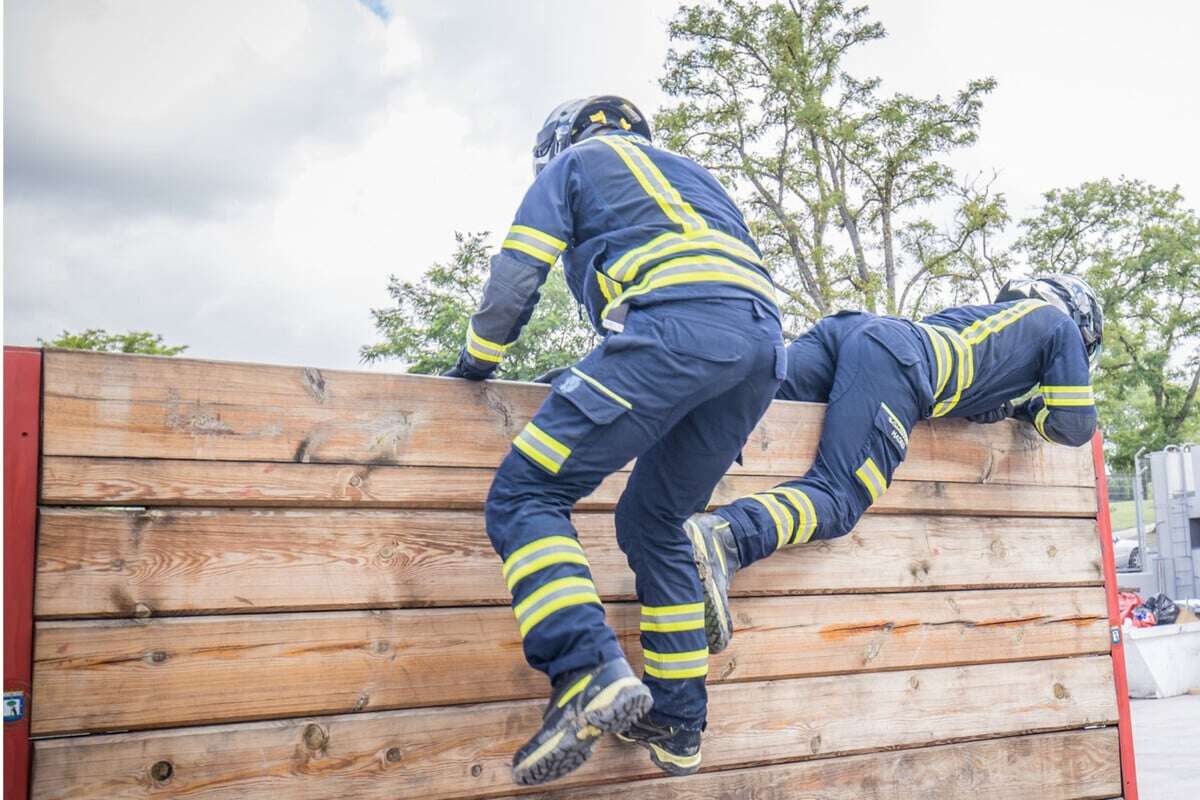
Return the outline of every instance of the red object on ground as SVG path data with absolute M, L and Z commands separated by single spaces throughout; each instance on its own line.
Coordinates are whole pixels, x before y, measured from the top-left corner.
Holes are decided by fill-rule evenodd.
M 5 707 L 4 738 L 4 799 L 28 798 L 31 757 L 30 732 L 30 695 L 32 666 L 33 592 L 40 436 L 42 353 L 39 349 L 5 347 L 4 356 L 4 677 Z M 22 713 L 19 719 L 9 722 L 10 706 L 14 711 L 18 702 Z
M 1121 612 L 1118 599 L 1118 588 L 1113 550 L 1111 521 L 1109 508 L 1102 435 L 1097 431 L 1092 440 L 1093 458 L 1095 467 L 1098 509 L 1098 521 L 1102 552 L 1102 558 L 1110 626 L 1110 641 L 1118 714 L 1118 732 L 1123 792 L 1124 800 L 1139 800 L 1136 776 L 1129 695 L 1125 663 Z

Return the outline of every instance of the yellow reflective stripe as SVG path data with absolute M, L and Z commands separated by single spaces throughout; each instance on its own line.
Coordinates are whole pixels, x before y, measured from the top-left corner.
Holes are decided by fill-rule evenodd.
M 1049 413 L 1049 408 L 1045 407 L 1038 411 L 1034 418 L 1034 424 L 1035 428 L 1041 437 L 1048 442 L 1052 441 L 1045 431 L 1044 425 Z
M 708 648 L 698 650 L 678 653 L 661 653 L 643 649 L 643 661 L 646 674 L 662 679 L 683 679 L 703 677 L 708 673 Z
M 1073 406 L 1077 407 L 1094 405 L 1094 399 L 1091 385 L 1083 386 L 1041 386 L 1041 393 L 1047 406 Z
M 908 434 L 903 425 L 899 419 L 886 403 L 881 402 L 881 406 L 888 416 L 893 426 L 902 439 L 907 449 L 909 439 Z
M 955 407 L 961 398 L 963 391 L 973 383 L 974 373 L 973 349 L 958 333 L 950 329 L 938 328 L 939 332 L 943 334 L 953 347 L 956 358 L 956 369 L 955 392 L 951 398 L 943 400 L 935 405 L 932 416 L 937 417 L 943 416 Z
M 571 367 L 570 372 L 584 380 L 611 399 L 615 401 L 627 409 L 633 409 L 632 404 L 624 398 L 604 385 L 593 377 L 588 375 L 575 367 Z
M 647 273 L 641 283 L 627 290 L 606 305 L 601 315 L 603 320 L 614 309 L 632 298 L 666 286 L 705 281 L 732 283 L 754 291 L 774 304 L 775 300 L 774 286 L 763 276 L 730 260 L 718 256 L 703 255 L 673 259 L 658 265 Z
M 511 345 L 494 342 L 479 336 L 473 329 L 473 320 L 468 325 L 466 344 L 467 351 L 478 360 L 494 363 L 499 363 L 507 350 Z
M 713 229 L 683 232 L 666 232 L 656 237 L 649 242 L 625 253 L 607 269 L 609 275 L 621 281 L 634 280 L 642 266 L 654 259 L 674 253 L 702 248 L 716 250 L 761 266 L 761 260 L 752 248 L 729 234 Z
M 704 629 L 704 602 L 658 607 L 643 606 L 641 612 L 640 631 L 646 631 L 664 633 Z
M 592 603 L 600 605 L 600 600 L 591 579 L 579 577 L 568 577 L 549 582 L 538 589 L 513 608 L 519 625 L 520 633 L 523 637 L 542 620 L 559 610 L 576 605 Z
M 770 490 L 773 494 L 782 495 L 796 511 L 797 525 L 787 544 L 795 544 L 807 542 L 816 530 L 817 518 L 811 499 L 803 492 L 792 487 L 780 486 Z
M 576 564 L 586 567 L 590 566 L 581 546 L 575 539 L 565 536 L 552 536 L 537 540 L 517 550 L 505 560 L 502 570 L 509 590 L 513 590 L 519 581 L 547 567 L 559 564 Z
M 856 470 L 855 474 L 868 490 L 874 503 L 883 493 L 887 487 L 886 481 L 872 458 L 868 457 L 864 463 Z
M 685 231 L 706 228 L 707 224 L 681 196 L 640 148 L 621 137 L 595 137 L 613 149 L 627 166 L 644 191 L 658 204 L 666 216 Z
M 566 459 L 572 451 L 537 427 L 533 422 L 529 422 L 513 441 L 514 446 L 553 474 L 558 473 Z
M 558 700 L 555 705 L 559 708 L 564 707 L 571 699 L 588 686 L 594 677 L 592 674 L 588 674 L 574 683 Z
M 611 302 L 623 289 L 621 284 L 601 272 L 597 271 L 595 273 L 601 294 L 607 302 Z
M 951 370 L 951 356 L 949 343 L 938 329 L 934 326 L 923 323 L 917 323 L 918 327 L 925 331 L 935 355 L 936 368 L 937 374 L 935 379 L 936 383 L 933 394 L 935 398 L 940 396 L 949 378 Z
M 508 231 L 512 233 L 525 235 L 541 241 L 559 251 L 566 249 L 567 243 L 547 233 L 528 226 L 513 224 Z
M 777 547 L 783 547 L 790 537 L 792 529 L 792 520 L 790 512 L 777 498 L 769 494 L 764 493 L 752 495 L 747 499 L 755 500 L 765 507 L 775 524 L 778 542 Z
M 546 252 L 531 244 L 515 239 L 505 239 L 502 245 L 503 248 L 514 249 L 527 254 L 551 266 L 556 262 L 557 256 Z
M 1039 308 L 1050 305 L 1044 301 L 1031 299 L 1022 301 L 1013 306 L 986 318 L 974 322 L 963 331 L 962 335 L 968 344 L 974 345 L 980 343 L 989 336 L 1012 324 L 1024 316 Z

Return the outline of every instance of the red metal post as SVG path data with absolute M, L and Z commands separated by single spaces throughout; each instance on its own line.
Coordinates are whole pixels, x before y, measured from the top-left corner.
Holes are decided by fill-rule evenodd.
M 1104 458 L 1102 434 L 1097 430 L 1092 442 L 1097 492 L 1099 529 L 1101 541 L 1104 577 L 1110 627 L 1110 638 L 1116 696 L 1119 716 L 1118 731 L 1124 800 L 1138 800 L 1138 794 L 1134 753 L 1131 715 L 1124 652 L 1124 634 L 1119 617 L 1118 588 L 1113 550 L 1112 532 Z
M 12 800 L 28 798 L 31 761 L 30 726 L 30 695 L 32 671 L 33 592 L 40 436 L 42 353 L 38 349 L 6 347 L 4 353 L 4 687 L 4 799 Z

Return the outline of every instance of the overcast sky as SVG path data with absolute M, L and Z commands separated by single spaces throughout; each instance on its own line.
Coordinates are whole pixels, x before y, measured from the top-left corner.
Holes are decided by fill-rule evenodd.
M 649 113 L 664 101 L 657 88 L 673 3 L 620 0 L 485 2 L 351 0 L 8 0 L 4 4 L 4 339 L 25 345 L 68 328 L 149 329 L 190 347 L 189 356 L 354 368 L 359 345 L 375 341 L 368 309 L 385 303 L 388 273 L 414 276 L 452 250 L 454 230 L 505 230 L 530 178 L 529 152 L 534 132 L 550 108 L 567 97 L 608 92 L 627 95 Z M 1199 5 L 1185 0 L 1147 4 L 1094 0 L 988 3 L 953 0 L 895 0 L 872 5 L 890 36 L 854 55 L 854 69 L 883 76 L 887 89 L 927 94 L 952 92 L 970 78 L 994 75 L 1000 86 L 986 104 L 980 142 L 951 161 L 962 173 L 997 170 L 1014 215 L 1033 209 L 1043 189 L 1119 174 L 1181 187 L 1192 208 L 1200 204 L 1200 96 Z

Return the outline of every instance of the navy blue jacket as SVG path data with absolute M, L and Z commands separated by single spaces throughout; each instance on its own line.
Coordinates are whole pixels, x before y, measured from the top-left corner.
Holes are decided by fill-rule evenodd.
M 471 320 L 462 359 L 470 370 L 486 375 L 495 369 L 530 317 L 550 268 L 561 258 L 568 286 L 598 331 L 621 330 L 624 307 L 684 298 L 759 297 L 774 307 L 774 288 L 740 211 L 714 177 L 694 161 L 654 147 L 643 137 L 628 132 L 605 129 L 602 134 L 579 142 L 554 159 L 539 174 L 525 196 L 499 252 L 493 258 L 482 304 Z

